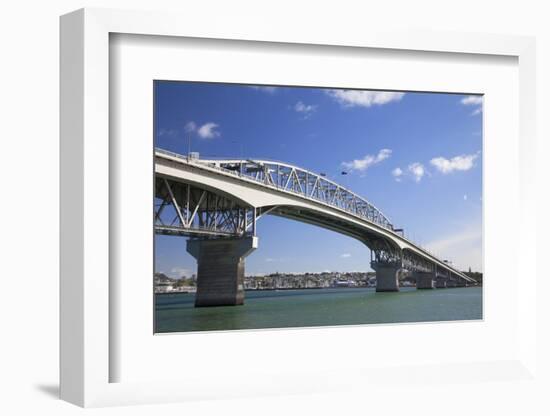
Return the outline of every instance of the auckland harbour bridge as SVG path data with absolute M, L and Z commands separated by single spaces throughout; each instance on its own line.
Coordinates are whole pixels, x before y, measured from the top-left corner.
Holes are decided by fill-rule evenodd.
M 406 238 L 402 230 L 395 227 L 386 215 L 369 201 L 324 176 L 286 163 L 266 160 L 236 159 L 202 159 L 195 153 L 181 155 L 156 148 L 155 153 L 155 228 L 156 234 L 188 236 L 187 251 L 198 261 L 195 306 L 238 305 L 244 303 L 244 283 L 245 258 L 258 247 L 259 239 L 256 233 L 256 224 L 264 215 L 274 215 L 315 225 L 355 238 L 370 248 L 370 264 L 376 273 L 376 291 L 399 291 L 399 280 L 406 278 L 415 280 L 417 289 L 428 289 L 476 285 L 475 281 L 443 260 Z

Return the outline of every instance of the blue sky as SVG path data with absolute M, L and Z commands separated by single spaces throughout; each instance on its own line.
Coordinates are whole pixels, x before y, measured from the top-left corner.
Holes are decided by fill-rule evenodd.
M 242 85 L 175 82 L 156 82 L 156 146 L 186 155 L 188 146 L 187 136 L 191 134 L 191 149 L 206 157 L 240 157 L 277 159 L 317 172 L 321 172 L 366 198 L 384 212 L 396 227 L 404 227 L 406 235 L 463 269 L 482 270 L 481 234 L 482 220 L 482 97 L 454 94 L 371 91 L 289 87 L 254 87 Z M 370 252 L 363 244 L 351 238 L 313 226 L 267 215 L 258 222 L 259 248 L 246 259 L 246 274 L 259 274 L 275 272 L 369 271 Z M 176 277 L 196 273 L 196 261 L 185 252 L 185 239 L 180 237 L 156 236 L 155 270 Z

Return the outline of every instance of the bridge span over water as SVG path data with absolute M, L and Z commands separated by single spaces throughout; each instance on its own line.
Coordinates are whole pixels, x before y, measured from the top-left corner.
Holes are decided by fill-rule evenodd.
M 198 260 L 196 306 L 231 305 L 242 304 L 244 300 L 244 260 L 258 245 L 255 223 L 265 215 L 275 215 L 319 226 L 357 239 L 369 247 L 371 255 L 370 265 L 376 271 L 377 291 L 399 291 L 399 279 L 407 278 L 416 280 L 417 289 L 427 289 L 473 285 L 475 281 L 448 263 L 405 237 L 380 210 L 369 201 L 322 175 L 285 163 L 266 160 L 232 159 L 201 159 L 195 154 L 184 156 L 156 148 L 155 153 L 155 232 L 159 234 L 190 236 L 186 250 Z

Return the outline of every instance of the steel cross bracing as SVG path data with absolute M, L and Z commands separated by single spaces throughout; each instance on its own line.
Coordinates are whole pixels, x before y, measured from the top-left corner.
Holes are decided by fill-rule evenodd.
M 159 234 L 176 235 L 224 237 L 222 236 L 240 236 L 251 235 L 255 234 L 256 214 L 254 208 L 242 205 L 234 200 L 188 184 L 157 176 L 155 180 L 155 232 Z
M 372 238 L 366 243 L 371 251 L 371 263 L 388 264 L 403 268 L 410 271 L 429 272 L 433 272 L 435 265 L 431 262 L 409 250 L 402 250 L 393 246 L 383 239 L 379 238 Z

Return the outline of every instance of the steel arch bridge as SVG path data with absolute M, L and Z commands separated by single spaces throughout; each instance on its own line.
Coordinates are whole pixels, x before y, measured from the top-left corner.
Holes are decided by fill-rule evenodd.
M 185 156 L 159 149 L 155 149 L 155 232 L 160 234 L 193 236 L 195 246 L 203 241 L 202 246 L 216 244 L 211 240 L 226 241 L 252 239 L 256 237 L 256 223 L 264 215 L 275 215 L 320 226 L 355 238 L 367 245 L 371 252 L 371 265 L 377 272 L 378 290 L 398 290 L 398 280 L 408 275 L 416 274 L 417 287 L 452 286 L 462 286 L 476 282 L 443 260 L 406 238 L 376 206 L 366 199 L 322 175 L 285 163 L 266 160 L 236 159 L 200 159 L 194 154 Z M 201 265 L 199 249 L 190 249 L 188 243 L 188 250 L 199 260 L 199 281 Z M 244 271 L 244 255 L 239 257 Z

